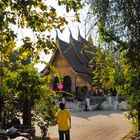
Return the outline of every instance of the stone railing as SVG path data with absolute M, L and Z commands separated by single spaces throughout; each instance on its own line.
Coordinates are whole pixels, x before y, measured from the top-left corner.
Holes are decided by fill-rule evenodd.
M 87 109 L 90 110 L 98 109 L 111 110 L 128 110 L 129 108 L 127 101 L 127 98 L 124 96 L 93 96 L 91 97 L 86 99 Z

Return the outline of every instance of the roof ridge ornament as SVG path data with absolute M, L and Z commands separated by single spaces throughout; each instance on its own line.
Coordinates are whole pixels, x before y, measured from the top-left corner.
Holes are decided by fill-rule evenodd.
M 78 25 L 77 29 L 78 27 L 78 36 L 81 36 L 80 30 Z
M 81 42 L 82 41 L 81 37 L 82 38 L 79 27 L 78 28 L 78 41 Z
M 73 39 L 72 33 L 69 27 L 68 27 L 70 34 L 69 39 L 69 43 L 71 43 Z
M 56 33 L 56 42 L 59 38 L 57 29 L 55 29 Z

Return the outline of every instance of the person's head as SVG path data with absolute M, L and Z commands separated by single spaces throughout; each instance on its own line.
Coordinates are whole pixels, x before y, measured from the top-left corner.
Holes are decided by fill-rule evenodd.
M 64 103 L 60 103 L 59 106 L 60 109 L 63 110 L 65 109 L 65 104 Z

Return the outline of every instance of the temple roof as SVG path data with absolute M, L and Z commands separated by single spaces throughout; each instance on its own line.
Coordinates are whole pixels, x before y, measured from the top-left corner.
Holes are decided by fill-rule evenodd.
M 58 34 L 56 38 L 56 39 L 58 46 L 58 48 L 54 55 L 52 57 L 50 61 L 51 64 L 54 60 L 56 56 L 57 54 L 58 56 L 58 52 L 60 52 L 70 65 L 72 68 L 82 79 L 90 84 L 92 83 L 92 76 L 91 72 L 90 72 L 88 67 L 89 61 L 91 56 L 90 56 L 84 52 L 85 47 L 83 46 L 88 46 L 89 48 L 89 42 L 83 38 L 79 35 L 78 38 L 78 40 L 75 40 L 72 36 L 70 32 L 70 42 L 68 43 L 62 40 L 58 37 Z
M 84 47 L 85 45 L 89 45 L 89 42 L 81 37 L 80 36 L 77 38 L 82 40 L 75 40 L 70 33 L 70 42 L 68 43 L 64 41 L 60 40 L 62 39 L 57 38 L 57 42 L 59 46 L 59 49 L 61 53 L 69 63 L 74 71 L 79 74 L 79 75 L 81 78 L 89 83 L 93 82 L 92 81 L 92 75 L 90 71 L 88 69 L 88 64 L 90 59 L 89 58 L 85 52 L 84 51 L 85 48 Z

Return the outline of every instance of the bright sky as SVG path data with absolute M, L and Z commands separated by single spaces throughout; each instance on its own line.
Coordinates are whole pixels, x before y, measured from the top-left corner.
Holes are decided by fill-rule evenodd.
M 62 16 L 64 15 L 69 22 L 70 23 L 66 26 L 65 27 L 65 31 L 64 29 L 63 33 L 58 32 L 59 38 L 67 42 L 69 42 L 69 37 L 70 33 L 69 32 L 69 27 L 72 32 L 73 37 L 76 39 L 77 39 L 78 35 L 78 26 L 80 29 L 80 31 L 82 35 L 84 31 L 83 26 L 83 24 L 81 23 L 72 22 L 73 17 L 74 13 L 73 12 L 67 13 L 66 12 L 64 7 L 61 7 L 57 5 L 56 0 L 50 0 L 52 1 L 47 1 L 47 5 L 48 4 L 53 7 L 56 8 L 57 14 Z M 23 30 L 24 29 L 18 29 L 18 27 L 14 27 L 16 32 L 17 32 L 21 35 L 19 36 L 17 41 L 20 43 L 21 43 L 20 39 L 26 36 L 30 36 L 31 38 L 35 39 L 34 35 L 32 31 L 28 29 L 27 31 L 27 29 Z M 42 52 L 40 56 L 40 59 L 45 61 L 48 62 L 49 62 L 49 61 L 51 57 L 51 53 L 50 55 L 46 55 Z M 40 64 L 40 63 L 35 66 L 39 71 L 44 70 L 42 69 L 46 66 L 44 64 Z M 80 12 L 81 16 L 80 19 L 84 18 L 85 16 L 85 14 L 87 10 L 86 9 L 88 8 L 86 8 Z M 56 32 L 57 31 L 53 30 L 49 34 L 51 34 L 51 37 L 55 39 L 56 37 Z M 48 34 L 47 32 L 45 33 Z
M 70 21 L 74 18 L 73 17 L 74 13 L 72 12 L 71 12 L 67 14 L 65 10 L 64 10 L 65 8 L 58 6 L 55 0 L 51 0 L 51 2 L 49 2 L 49 6 L 50 5 L 56 8 L 58 15 L 65 15 L 66 19 L 70 22 L 69 23 L 66 27 L 65 25 L 65 31 L 64 29 L 63 33 L 58 32 L 59 38 L 67 42 L 69 42 L 69 37 L 70 33 L 69 32 L 69 27 L 72 32 L 73 37 L 76 39 L 78 38 L 78 26 L 80 29 L 80 31 L 82 35 L 84 31 L 83 26 L 83 24 Z M 50 60 L 51 56 L 52 55 L 46 55 L 43 53 L 41 53 L 41 60 L 45 60 L 47 62 Z M 80 20 L 81 18 L 81 21 L 83 17 L 84 18 L 86 14 L 85 14 L 87 10 L 87 8 L 86 8 L 82 10 L 80 14 L 81 14 Z M 42 69 L 46 66 L 43 64 L 38 64 L 34 67 L 37 67 L 39 71 L 44 70 Z M 56 33 L 54 29 L 51 33 L 52 38 L 55 38 L 56 37 Z

